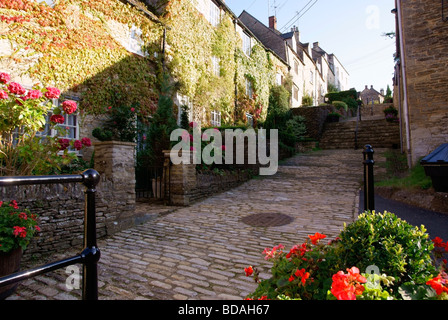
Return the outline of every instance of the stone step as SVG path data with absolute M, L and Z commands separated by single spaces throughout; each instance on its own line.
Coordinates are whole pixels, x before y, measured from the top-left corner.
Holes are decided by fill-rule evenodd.
M 354 148 L 356 143 L 355 138 L 355 131 L 358 126 L 358 131 L 356 135 L 357 141 L 357 146 L 361 147 L 366 144 L 370 144 L 377 148 L 397 148 L 400 142 L 399 127 L 398 123 L 390 123 L 383 119 L 371 119 L 369 120 L 364 120 L 358 123 L 355 121 L 346 121 L 334 123 L 326 123 L 324 129 L 323 135 L 319 145 L 323 149 L 337 149 Z

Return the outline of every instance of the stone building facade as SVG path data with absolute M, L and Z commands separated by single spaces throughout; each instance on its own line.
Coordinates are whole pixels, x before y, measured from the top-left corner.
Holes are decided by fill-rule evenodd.
M 428 155 L 440 145 L 448 141 L 448 95 L 446 89 L 448 85 L 448 76 L 446 68 L 448 61 L 448 23 L 443 16 L 443 4 L 439 1 L 395 0 L 396 7 L 393 11 L 396 16 L 397 61 L 395 72 L 394 105 L 399 108 L 401 120 L 402 143 L 404 151 L 408 154 L 408 162 L 410 166 L 415 166 L 421 157 Z
M 325 102 L 325 96 L 328 91 L 328 83 L 342 91 L 348 90 L 350 85 L 350 76 L 349 74 L 334 54 L 329 54 L 319 46 L 318 41 L 312 44 L 301 42 L 300 33 L 297 27 L 293 27 L 290 32 L 284 33 L 277 30 L 277 18 L 274 16 L 269 17 L 269 26 L 266 26 L 248 12 L 244 11 L 240 14 L 239 19 L 266 47 L 271 49 L 279 56 L 288 63 L 290 69 L 289 74 L 293 82 L 291 104 L 292 108 L 300 107 L 304 105 L 303 97 L 311 97 L 312 101 L 312 105 L 318 105 Z
M 385 96 L 384 95 L 384 89 L 381 89 L 380 92 L 379 92 L 373 88 L 373 84 L 369 89 L 367 85 L 366 85 L 364 90 L 360 93 L 360 98 L 364 104 L 364 105 L 375 104 L 382 104 L 384 101 Z

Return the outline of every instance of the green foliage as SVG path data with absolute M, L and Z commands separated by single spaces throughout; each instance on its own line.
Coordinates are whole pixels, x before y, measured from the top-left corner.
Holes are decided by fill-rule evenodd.
M 146 151 L 142 152 L 149 155 L 149 160 L 151 165 L 159 166 L 163 165 L 164 159 L 163 150 L 170 150 L 171 144 L 170 137 L 171 133 L 174 129 L 178 128 L 176 120 L 173 113 L 173 107 L 174 103 L 172 97 L 174 87 L 175 89 L 175 84 L 170 83 L 170 79 L 168 74 L 164 73 L 162 76 L 159 92 L 159 100 L 157 109 L 153 116 L 149 121 L 149 125 L 147 132 Z
M 290 94 L 285 87 L 280 85 L 276 85 L 271 88 L 269 98 L 269 105 L 266 119 L 263 126 L 267 129 L 278 129 L 285 125 L 290 107 Z
M 180 127 L 183 129 L 188 130 L 189 128 L 189 120 L 188 113 L 189 109 L 187 105 L 182 105 L 184 106 L 181 106 L 182 113 L 181 116 Z
M 313 104 L 313 100 L 312 96 L 307 93 L 305 93 L 302 98 L 302 104 L 303 108 L 305 106 L 312 106 Z
M 335 108 L 340 109 L 344 109 L 346 111 L 348 110 L 348 106 L 345 102 L 341 101 L 333 101 L 332 103 Z
M 331 92 L 326 95 L 326 96 L 331 104 L 332 104 L 336 101 L 341 101 L 345 103 L 347 105 L 349 109 L 355 110 L 358 106 L 357 97 L 357 91 L 354 89 L 349 89 L 351 90 L 336 92 Z
M 111 102 L 112 105 L 108 107 L 106 112 L 107 120 L 105 121 L 103 126 L 93 129 L 92 134 L 94 137 L 101 141 L 108 141 L 112 140 L 128 142 L 135 142 L 137 134 L 137 114 L 140 112 L 137 104 L 129 106 L 125 105 L 121 94 L 117 91 L 116 91 Z
M 424 284 L 435 271 L 431 258 L 432 243 L 428 238 L 425 227 L 415 227 L 400 219 L 390 212 L 379 213 L 373 212 L 365 212 L 353 223 L 345 227 L 339 236 L 339 254 L 341 266 L 356 266 L 363 271 L 371 265 L 375 265 L 384 273 L 395 278 L 393 289 L 397 295 L 399 286 L 408 282 Z

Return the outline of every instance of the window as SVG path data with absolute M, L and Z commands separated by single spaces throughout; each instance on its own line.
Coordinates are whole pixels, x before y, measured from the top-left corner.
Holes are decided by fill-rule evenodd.
M 220 10 L 218 6 L 212 1 L 210 1 L 210 8 L 209 15 L 208 19 L 211 24 L 216 27 L 219 25 L 220 21 Z
M 294 62 L 294 70 L 297 75 L 299 74 L 299 65 L 297 61 L 295 59 Z
M 212 62 L 213 72 L 215 76 L 219 77 L 221 73 L 220 60 L 221 59 L 215 56 L 212 56 Z
M 279 73 L 277 73 L 276 76 L 276 84 L 278 85 L 282 85 L 283 83 L 283 75 Z
M 297 101 L 299 101 L 299 88 L 295 85 L 293 85 L 293 98 Z
M 247 113 L 245 114 L 247 119 L 247 124 L 251 126 L 252 128 L 254 124 L 253 115 L 249 114 L 251 113 Z
M 314 72 L 312 71 L 310 71 L 310 83 L 313 84 L 314 82 Z
M 221 113 L 222 112 L 213 110 L 211 113 L 211 125 L 213 126 L 217 126 L 217 127 L 221 126 Z
M 67 132 L 62 136 L 58 137 L 73 140 L 79 140 L 79 130 L 78 115 L 75 113 L 69 115 L 65 114 L 64 115 L 65 122 L 61 124 L 56 125 L 63 129 L 62 132 Z M 53 115 L 50 111 L 47 116 L 47 122 L 44 130 L 37 133 L 35 135 L 43 138 L 47 136 L 53 137 L 57 135 L 59 132 L 55 130 L 50 130 L 49 124 L 50 122 L 50 117 Z M 58 107 L 64 101 L 53 99 L 53 104 Z M 77 151 L 70 147 L 69 151 Z
M 251 38 L 247 34 L 243 32 L 242 34 L 243 46 L 243 51 L 246 55 L 250 56 L 251 54 L 251 48 L 252 50 L 251 43 Z
M 36 2 L 40 3 L 45 2 L 48 6 L 53 7 L 55 6 L 55 0 L 36 0 Z
M 142 30 L 134 25 L 131 28 L 130 33 L 129 44 L 127 49 L 131 52 L 142 56 L 146 56 L 143 50 L 144 43 L 142 39 Z
M 252 81 L 246 78 L 246 95 L 250 98 L 254 97 L 253 96 L 253 86 Z

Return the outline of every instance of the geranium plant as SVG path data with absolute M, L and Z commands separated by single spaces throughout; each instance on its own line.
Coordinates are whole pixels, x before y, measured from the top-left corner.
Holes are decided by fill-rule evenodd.
M 246 276 L 253 276 L 258 287 L 247 299 L 354 300 L 369 300 L 448 299 L 447 261 L 444 256 L 448 251 L 448 244 L 439 238 L 427 241 L 428 235 L 424 233 L 424 228 L 413 227 L 390 213 L 378 214 L 374 212 L 365 212 L 353 223 L 345 227 L 335 239 L 326 243 L 321 242 L 326 236 L 319 233 L 310 236 L 304 243 L 293 246 L 288 252 L 282 244 L 262 251 L 266 259 L 272 262 L 272 276 L 267 279 L 260 279 L 260 272 L 257 267 L 250 266 L 244 269 Z
M 58 168 L 62 165 L 66 165 L 76 158 L 75 154 L 70 153 L 68 148 L 72 147 L 78 150 L 91 145 L 88 137 L 78 141 L 60 138 L 66 136 L 66 129 L 62 125 L 65 121 L 65 115 L 73 114 L 78 109 L 75 101 L 65 100 L 60 107 L 55 106 L 51 101 L 60 97 L 61 91 L 54 87 L 40 87 L 36 86 L 29 90 L 25 89 L 21 84 L 11 81 L 10 75 L 6 73 L 0 73 L 0 175 L 9 176 L 40 174 L 46 174 L 53 168 Z M 52 130 L 58 133 L 54 135 L 47 135 L 44 131 L 51 132 Z
M 12 201 L 6 202 L 0 201 L 0 252 L 4 252 L 7 253 L 18 248 L 25 250 L 33 236 L 40 230 L 39 226 L 37 224 L 37 220 L 38 216 L 35 214 L 31 214 L 29 210 L 19 208 L 17 201 L 13 200 Z

